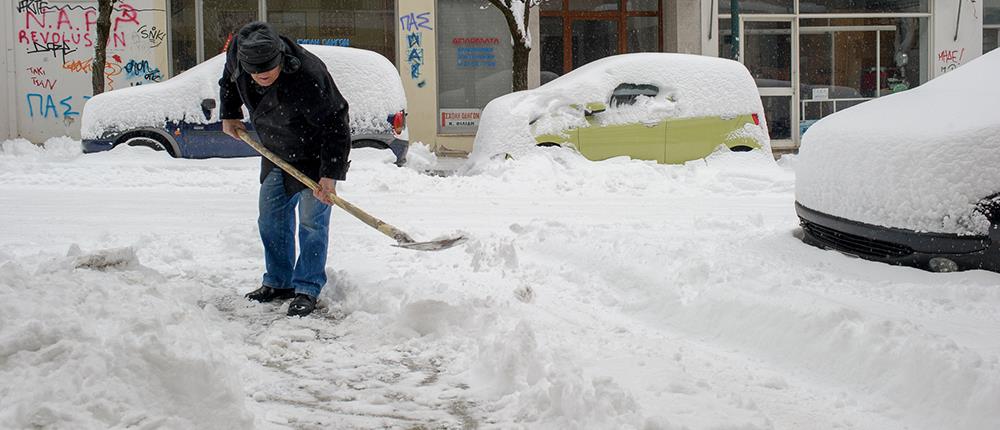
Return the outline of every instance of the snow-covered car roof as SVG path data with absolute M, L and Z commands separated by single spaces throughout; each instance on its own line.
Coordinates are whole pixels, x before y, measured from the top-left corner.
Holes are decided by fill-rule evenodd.
M 100 94 L 87 101 L 82 116 L 81 134 L 83 139 L 98 138 L 109 130 L 119 131 L 142 127 L 161 127 L 168 121 L 186 121 L 192 123 L 208 123 L 218 121 L 219 109 L 214 110 L 211 117 L 206 119 L 201 109 L 201 100 L 208 98 L 219 100 L 219 80 L 225 63 L 225 54 L 220 54 L 164 82 L 120 89 Z M 338 88 L 349 104 L 352 132 L 359 132 L 385 130 L 388 126 L 386 117 L 407 107 L 405 95 L 397 69 L 387 59 L 375 52 L 354 48 L 311 45 L 303 45 L 306 49 L 319 57 L 327 66 Z
M 645 107 L 644 120 L 660 120 L 672 117 L 681 118 L 746 115 L 754 113 L 763 114 L 761 99 L 753 79 L 745 67 L 738 62 L 715 57 L 670 53 L 634 53 L 607 57 L 589 63 L 535 89 L 513 93 L 493 99 L 483 110 L 470 161 L 474 163 L 497 154 L 506 153 L 517 156 L 535 145 L 534 136 L 588 125 L 578 107 L 594 102 L 607 103 L 616 87 L 623 83 L 656 85 L 660 91 Z
M 797 175 L 796 200 L 804 206 L 827 214 L 875 225 L 925 232 L 986 235 L 990 223 L 974 209 L 981 199 L 1000 192 L 1000 106 L 1000 50 L 995 50 L 919 87 L 864 103 L 829 116 L 812 125 L 804 136 L 796 165 Z

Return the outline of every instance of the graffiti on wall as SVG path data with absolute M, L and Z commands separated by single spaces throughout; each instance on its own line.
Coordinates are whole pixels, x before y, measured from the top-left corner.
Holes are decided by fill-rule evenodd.
M 963 59 L 965 55 L 965 48 L 955 50 L 943 50 L 938 53 L 937 61 L 941 73 L 944 73 L 953 70 L 962 64 Z
M 15 40 L 17 69 L 16 73 L 22 116 L 33 123 L 58 120 L 66 127 L 74 125 L 91 93 L 91 77 L 97 40 L 96 34 L 98 14 L 96 2 L 50 2 L 46 0 L 17 0 L 16 4 L 15 27 L 12 36 Z M 108 45 L 108 57 L 104 66 L 106 91 L 123 87 L 159 82 L 165 78 L 158 62 L 165 58 L 166 40 L 164 8 L 144 7 L 156 4 L 157 0 L 131 0 L 127 2 L 119 1 L 113 10 Z M 21 134 L 40 134 L 21 130 Z M 43 124 L 31 127 L 46 129 Z
M 409 77 L 417 83 L 418 88 L 422 88 L 426 86 L 426 81 L 423 77 L 422 72 L 422 68 L 425 62 L 425 57 L 423 45 L 423 34 L 422 30 L 432 30 L 430 16 L 430 12 L 425 12 L 421 13 L 411 13 L 400 17 L 400 23 L 402 31 L 406 37 L 406 61 L 410 68 Z

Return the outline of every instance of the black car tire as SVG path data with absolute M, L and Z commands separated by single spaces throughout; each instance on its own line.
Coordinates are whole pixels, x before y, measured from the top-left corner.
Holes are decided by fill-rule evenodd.
M 733 152 L 748 152 L 753 150 L 753 148 L 748 146 L 742 145 L 738 145 L 733 147 L 729 149 Z
M 130 146 L 142 146 L 150 148 L 156 151 L 165 151 L 172 157 L 176 157 L 172 150 L 171 146 L 167 143 L 163 137 L 152 133 L 144 133 L 140 134 L 136 134 L 126 135 L 119 139 L 116 147 L 123 144 Z

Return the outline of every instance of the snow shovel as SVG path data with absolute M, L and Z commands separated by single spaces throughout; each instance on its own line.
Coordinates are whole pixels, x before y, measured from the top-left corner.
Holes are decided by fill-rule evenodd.
M 466 238 L 461 236 L 424 242 L 417 242 L 404 232 L 395 227 L 376 218 L 333 193 L 327 195 L 333 203 L 371 227 L 397 241 L 396 247 L 424 251 L 435 251 L 447 249 L 464 242 Z M 242 140 L 251 146 L 265 157 L 314 191 L 320 190 L 318 184 L 307 176 L 256 141 L 244 130 L 239 130 L 238 133 Z

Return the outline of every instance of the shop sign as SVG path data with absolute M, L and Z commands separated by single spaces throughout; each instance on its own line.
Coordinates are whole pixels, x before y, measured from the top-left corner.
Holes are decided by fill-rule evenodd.
M 812 100 L 829 100 L 829 88 L 812 88 Z
M 496 51 L 495 46 L 500 44 L 499 38 L 493 37 L 456 37 L 452 39 L 452 43 L 456 48 L 456 65 L 460 68 L 488 68 L 493 69 L 497 68 Z
M 440 120 L 441 132 L 446 133 L 469 132 L 475 132 L 478 126 L 481 113 L 481 109 L 440 109 Z
M 323 39 L 297 39 L 296 42 L 301 45 L 304 44 L 317 45 L 351 47 L 350 38 L 325 38 Z

